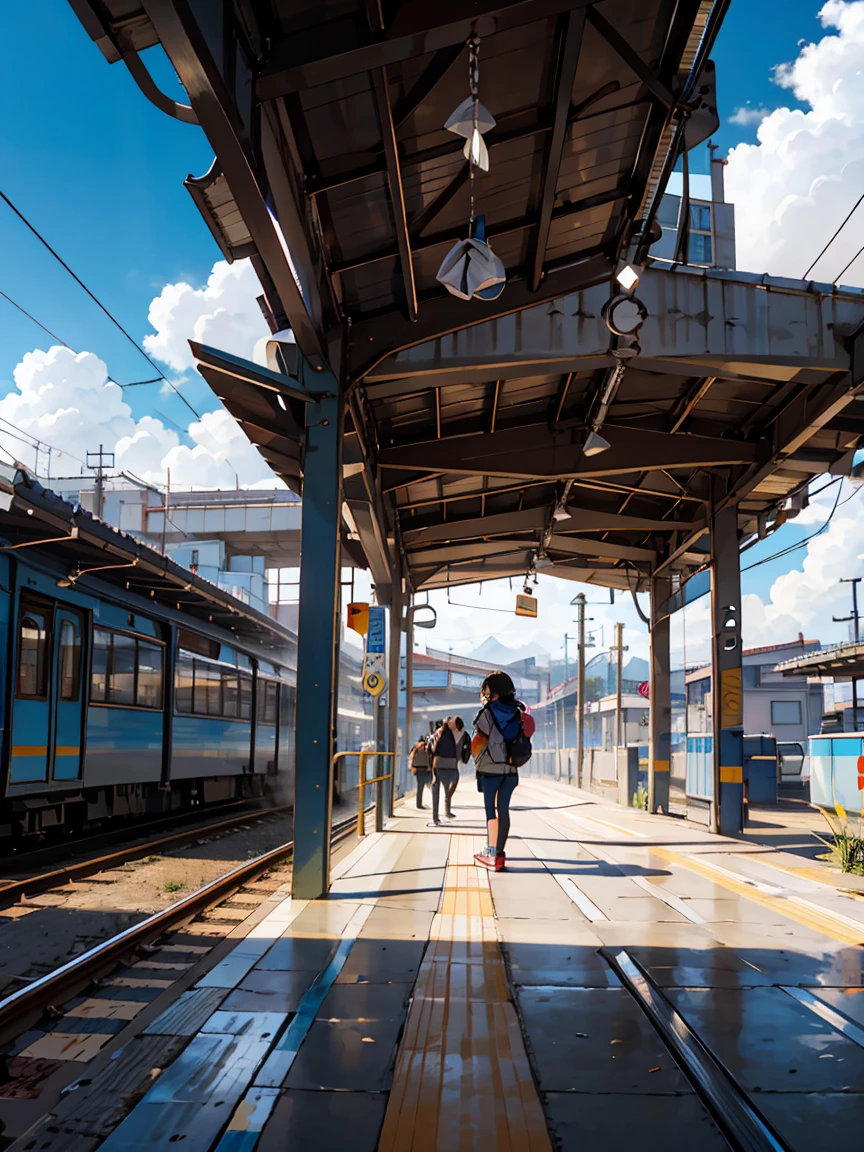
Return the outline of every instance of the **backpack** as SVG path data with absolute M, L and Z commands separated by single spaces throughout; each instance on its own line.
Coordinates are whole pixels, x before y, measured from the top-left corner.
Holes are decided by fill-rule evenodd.
M 459 751 L 459 756 L 463 764 L 467 764 L 472 754 L 472 744 L 471 740 L 467 738 L 467 734 L 463 732 L 463 737 L 460 744 Z
M 524 729 L 523 722 L 523 714 L 520 710 L 502 729 L 493 710 L 490 706 L 489 711 L 493 723 L 501 735 L 504 743 L 506 755 L 506 763 L 516 768 L 523 766 L 531 757 L 533 752 L 531 741 Z M 512 722 L 518 720 L 518 726 Z

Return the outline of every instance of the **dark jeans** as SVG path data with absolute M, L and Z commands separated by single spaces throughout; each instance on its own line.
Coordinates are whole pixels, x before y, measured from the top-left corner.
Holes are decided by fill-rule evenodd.
M 448 815 L 451 811 L 451 800 L 459 781 L 459 768 L 437 768 L 432 788 L 433 798 L 433 820 L 438 820 L 440 787 L 443 783 L 445 796 L 445 811 Z
M 418 808 L 422 806 L 423 793 L 424 787 L 432 784 L 432 775 L 431 770 L 418 769 L 415 773 L 417 786 L 417 804 Z
M 510 817 L 509 808 L 511 796 L 518 783 L 518 774 L 514 773 L 506 775 L 491 775 L 481 774 L 486 817 L 487 821 L 498 818 L 498 831 L 496 849 L 498 856 L 503 854 L 510 828 Z

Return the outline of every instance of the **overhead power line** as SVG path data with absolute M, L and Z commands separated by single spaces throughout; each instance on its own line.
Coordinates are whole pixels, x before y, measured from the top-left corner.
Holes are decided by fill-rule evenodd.
M 18 208 L 4 192 L 0 189 L 0 197 L 26 227 L 75 281 L 126 339 L 148 362 L 158 374 L 157 380 L 164 380 L 174 391 L 196 418 L 200 422 L 201 416 L 187 399 L 164 373 L 146 351 L 131 335 L 120 322 L 87 286 L 40 232 Z M 34 321 L 47 332 L 48 330 L 40 322 Z M 134 386 L 141 382 L 135 382 Z
M 0 289 L 0 296 L 8 302 L 15 308 L 62 346 L 74 351 L 68 343 L 58 336 L 10 296 Z
M 863 192 L 847 215 L 829 239 L 819 254 L 813 261 L 804 274 L 803 279 L 807 279 L 815 266 L 833 243 L 850 219 L 864 199 L 864 194 Z

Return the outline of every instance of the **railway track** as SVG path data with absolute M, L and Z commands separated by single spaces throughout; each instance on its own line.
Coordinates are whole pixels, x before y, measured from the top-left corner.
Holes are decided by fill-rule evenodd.
M 168 933 L 193 922 L 196 918 L 241 891 L 245 886 L 263 875 L 287 864 L 293 849 L 292 840 L 237 867 L 127 929 L 101 942 L 75 958 L 0 1000 L 0 1044 L 6 1043 L 49 1010 L 55 1015 L 62 1004 L 91 983 Z M 332 842 L 334 846 L 344 841 L 356 829 L 356 818 L 348 818 L 332 828 Z M 213 939 L 213 948 L 236 926 L 236 922 Z
M 6 907 L 23 898 L 41 893 L 71 881 L 83 879 L 102 871 L 188 843 L 201 837 L 228 832 L 252 822 L 262 820 L 291 810 L 293 805 L 282 805 L 265 808 L 244 809 L 227 817 L 184 827 L 180 830 L 138 842 L 101 855 L 89 856 L 40 872 L 0 879 L 0 907 Z M 85 848 L 100 836 L 75 842 L 75 848 Z M 57 853 L 59 849 L 53 846 L 39 851 Z M 21 863 L 33 861 L 34 854 L 23 858 Z M 117 833 L 107 833 L 113 840 Z

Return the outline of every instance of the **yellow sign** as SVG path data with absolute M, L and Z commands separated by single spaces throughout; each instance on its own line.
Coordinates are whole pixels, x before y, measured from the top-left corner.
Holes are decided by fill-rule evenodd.
M 741 667 L 721 670 L 720 677 L 721 728 L 743 727 L 743 697 L 742 674 Z
M 524 594 L 517 594 L 515 612 L 516 616 L 523 616 L 537 618 L 537 598 L 533 596 Z
M 386 679 L 384 675 L 377 671 L 370 671 L 364 676 L 363 685 L 366 692 L 375 698 L 383 692 L 386 686 Z
M 348 627 L 360 634 L 365 636 L 368 632 L 369 620 L 369 603 L 352 603 L 347 606 L 347 621 Z

